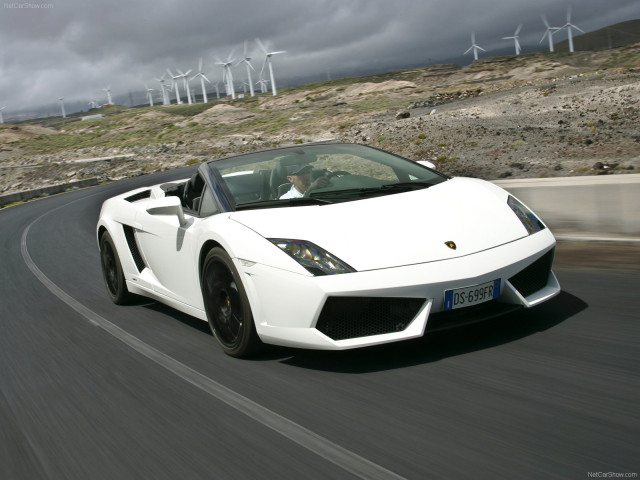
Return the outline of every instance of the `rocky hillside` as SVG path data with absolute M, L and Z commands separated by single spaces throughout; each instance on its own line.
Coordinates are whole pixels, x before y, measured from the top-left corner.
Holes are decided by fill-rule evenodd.
M 487 179 L 633 173 L 640 172 L 640 44 L 605 51 L 556 54 L 539 53 L 483 59 L 465 67 L 454 65 L 437 65 L 367 77 L 336 80 L 286 89 L 276 97 L 268 95 L 203 104 L 133 108 L 115 107 L 101 112 L 104 118 L 55 120 L 44 124 L 0 124 L 0 194 L 94 177 L 103 182 L 175 168 L 234 153 L 329 139 L 370 144 L 415 159 L 430 159 L 444 172 Z

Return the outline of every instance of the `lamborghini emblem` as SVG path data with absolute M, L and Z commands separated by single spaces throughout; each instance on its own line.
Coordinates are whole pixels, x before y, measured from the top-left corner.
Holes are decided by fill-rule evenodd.
M 453 241 L 448 241 L 444 242 L 446 246 L 454 250 L 456 250 L 457 246 L 456 245 Z

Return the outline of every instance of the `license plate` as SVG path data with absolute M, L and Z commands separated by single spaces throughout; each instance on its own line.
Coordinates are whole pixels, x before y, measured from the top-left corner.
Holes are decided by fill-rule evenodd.
M 489 301 L 498 298 L 500 291 L 500 278 L 486 283 L 455 289 L 445 291 L 445 297 L 444 310 L 450 310 L 474 305 Z

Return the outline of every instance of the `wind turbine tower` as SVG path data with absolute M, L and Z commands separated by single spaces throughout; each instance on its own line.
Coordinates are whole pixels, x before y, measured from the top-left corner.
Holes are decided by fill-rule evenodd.
M 273 96 L 277 95 L 276 85 L 275 82 L 272 65 L 271 58 L 274 55 L 279 54 L 286 53 L 286 51 L 271 51 L 270 53 L 258 38 L 256 40 L 260 47 L 263 51 L 265 55 L 265 61 L 263 67 L 268 64 L 270 74 L 270 78 L 272 89 Z
M 111 85 L 108 85 L 107 87 L 103 89 L 106 93 L 107 97 L 107 104 L 111 105 L 113 103 L 111 95 L 110 90 Z
M 567 23 L 562 27 L 560 28 L 566 28 L 568 33 L 568 36 L 569 50 L 572 54 L 574 51 L 572 32 L 572 28 L 573 28 L 583 33 L 585 33 L 583 30 L 576 26 L 572 24 L 571 23 L 571 7 L 568 7 L 567 12 Z
M 165 83 L 165 73 L 163 73 L 163 75 L 159 78 L 155 78 L 155 80 L 159 82 L 161 84 L 161 88 L 163 101 L 163 105 L 168 105 L 170 104 L 169 97 L 167 90 L 168 86 Z
M 240 63 L 246 63 L 246 68 L 248 80 L 247 82 L 249 86 L 250 92 L 250 96 L 253 97 L 255 96 L 251 74 L 251 70 L 255 71 L 254 67 L 250 63 L 251 58 L 247 54 L 247 42 L 245 39 L 244 46 L 244 57 Z
M 152 92 L 155 90 L 151 88 L 149 88 L 146 84 L 145 87 L 147 92 L 147 96 L 149 101 L 150 108 L 154 106 Z
M 179 88 L 177 80 L 178 79 L 180 78 L 180 75 L 176 75 L 174 76 L 171 71 L 167 68 L 167 72 L 172 79 L 172 87 L 175 87 L 176 93 L 175 92 L 176 98 L 176 103 L 177 105 L 181 105 L 183 103 L 180 97 Z
M 223 69 L 223 81 L 227 94 L 231 96 L 235 101 L 236 97 L 233 82 L 233 76 L 231 70 L 233 64 L 234 58 L 232 58 L 233 50 L 227 58 L 226 62 L 221 61 L 218 57 L 216 57 L 217 65 L 221 65 Z
M 562 28 L 558 27 L 551 27 L 548 22 L 545 16 L 541 14 L 541 19 L 547 28 L 544 34 L 539 43 L 542 43 L 546 37 L 548 37 L 549 51 L 553 53 L 554 51 L 554 45 L 552 35 Z
M 189 80 L 188 79 L 188 74 L 193 70 L 191 69 L 187 70 L 187 73 L 183 72 L 179 69 L 177 69 L 178 73 L 181 74 L 177 77 L 183 79 L 183 83 L 184 89 L 185 89 L 187 94 L 188 104 L 191 105 L 192 103 L 192 99 L 190 89 L 188 84 Z
M 4 123 L 2 111 L 7 107 L 5 106 L 1 107 L 0 108 L 0 124 L 3 124 Z
M 58 99 L 60 103 L 62 115 L 63 118 L 66 118 L 66 114 L 63 101 L 64 99 L 64 97 L 59 97 L 59 99 Z
M 464 53 L 465 55 L 471 51 L 473 50 L 474 60 L 478 60 L 478 50 L 482 50 L 482 51 L 486 52 L 486 50 L 476 44 L 475 37 L 475 32 L 471 32 L 471 42 L 472 44 L 470 48 Z
M 510 37 L 502 37 L 502 39 L 513 39 L 514 41 L 515 51 L 515 55 L 519 55 L 521 51 L 521 47 L 518 40 L 519 36 L 519 33 L 523 25 L 519 24 L 515 31 L 514 35 Z
M 203 97 L 203 103 L 208 103 L 208 100 L 205 85 L 205 79 L 208 83 L 212 82 L 206 77 L 202 71 L 203 63 L 202 57 L 201 59 L 200 57 L 199 63 L 198 72 L 192 79 L 192 80 L 196 78 L 196 77 L 200 77 L 201 86 Z

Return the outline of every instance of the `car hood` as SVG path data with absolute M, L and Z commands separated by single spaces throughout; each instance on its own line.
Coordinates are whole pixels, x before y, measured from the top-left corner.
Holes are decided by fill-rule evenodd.
M 229 217 L 267 238 L 281 238 L 311 241 L 358 270 L 362 271 L 428 262 L 464 256 L 514 241 L 527 235 L 526 230 L 507 204 L 508 193 L 487 181 L 463 178 L 456 178 L 425 189 L 327 205 L 250 210 L 235 212 Z M 449 248 L 445 242 L 455 242 L 456 249 Z

